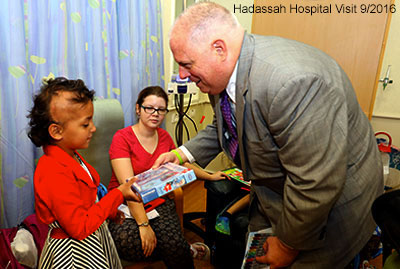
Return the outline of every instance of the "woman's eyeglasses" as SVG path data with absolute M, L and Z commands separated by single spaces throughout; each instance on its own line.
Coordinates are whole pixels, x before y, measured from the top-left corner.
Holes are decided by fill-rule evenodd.
M 170 111 L 166 108 L 160 108 L 146 107 L 142 105 L 141 106 L 147 114 L 154 114 L 156 111 L 158 114 L 159 115 L 164 115 Z

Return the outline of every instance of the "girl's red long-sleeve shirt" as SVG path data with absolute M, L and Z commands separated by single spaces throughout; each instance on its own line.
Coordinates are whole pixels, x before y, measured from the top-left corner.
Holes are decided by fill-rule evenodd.
M 45 153 L 40 159 L 37 166 L 34 177 L 35 203 L 35 209 L 39 220 L 46 224 L 57 221 L 68 236 L 78 240 L 82 240 L 97 230 L 104 221 L 108 218 L 113 218 L 116 214 L 118 206 L 123 202 L 123 194 L 117 189 L 112 190 L 98 202 L 96 204 L 97 187 L 100 181 L 99 175 L 94 168 L 84 161 L 82 157 L 78 154 L 86 165 L 93 179 L 93 181 L 86 171 L 73 158 L 60 148 L 52 145 L 48 145 L 43 147 Z

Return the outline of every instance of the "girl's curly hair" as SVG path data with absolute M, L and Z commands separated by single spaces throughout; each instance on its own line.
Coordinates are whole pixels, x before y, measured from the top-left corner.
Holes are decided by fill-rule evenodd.
M 88 102 L 93 100 L 95 92 L 88 89 L 82 80 L 72 80 L 63 77 L 59 77 L 43 82 L 39 92 L 34 98 L 34 104 L 27 117 L 30 118 L 28 136 L 37 147 L 55 143 L 48 131 L 49 126 L 53 123 L 55 123 L 52 118 L 50 111 L 50 103 L 53 97 L 57 95 L 61 91 L 65 91 L 75 93 L 75 97 L 69 100 L 74 103 L 78 103 L 87 104 Z

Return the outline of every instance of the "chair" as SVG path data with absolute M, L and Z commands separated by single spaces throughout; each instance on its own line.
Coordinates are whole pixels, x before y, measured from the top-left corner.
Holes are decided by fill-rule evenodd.
M 230 189 L 224 192 L 224 188 L 229 185 L 229 181 L 227 185 L 224 181 L 205 181 L 203 186 L 207 189 L 206 208 L 206 212 L 189 212 L 183 214 L 183 227 L 191 231 L 203 239 L 205 244 L 207 244 L 210 248 L 213 246 L 215 239 L 215 219 L 220 210 L 226 205 L 228 201 L 227 202 L 224 196 L 232 190 Z M 193 221 L 200 220 L 201 224 L 205 226 L 205 230 Z M 223 190 L 221 192 L 221 186 Z
M 384 193 L 380 196 L 373 202 L 372 209 L 372 214 L 375 221 L 378 225 L 382 231 L 381 240 L 383 247 L 383 258 L 382 258 L 384 265 L 388 257 L 392 255 L 392 249 L 396 250 L 396 256 L 400 250 L 400 190 L 395 190 Z M 397 267 L 394 268 L 400 268 L 400 263 L 398 263 L 397 263 Z M 397 262 L 400 261 L 397 257 Z
M 93 102 L 94 108 L 94 116 L 93 121 L 97 129 L 92 138 L 89 147 L 83 150 L 79 150 L 79 153 L 84 157 L 86 161 L 96 169 L 100 176 L 101 183 L 107 187 L 112 174 L 112 170 L 109 158 L 108 151 L 114 134 L 118 130 L 124 127 L 124 116 L 122 108 L 118 100 L 116 99 L 97 99 Z
M 207 189 L 206 208 L 206 212 L 191 212 L 183 214 L 183 227 L 195 233 L 204 240 L 204 243 L 208 245 L 212 249 L 216 242 L 216 232 L 215 227 L 217 215 L 230 203 L 241 198 L 249 192 L 241 189 L 242 184 L 229 180 L 223 180 L 219 181 L 205 181 L 203 186 Z M 194 221 L 200 219 L 202 224 L 205 226 L 205 230 L 201 227 L 197 225 Z
M 121 105 L 117 99 L 97 99 L 93 102 L 94 108 L 94 115 L 93 120 L 97 129 L 91 140 L 90 145 L 87 149 L 79 150 L 79 152 L 89 164 L 93 166 L 100 175 L 101 183 L 108 187 L 112 172 L 108 151 L 114 134 L 118 130 L 124 127 L 124 115 Z M 175 190 L 173 194 L 178 215 L 180 219 L 182 228 L 183 218 L 183 192 L 181 188 Z M 151 262 L 145 262 L 133 263 L 122 260 L 122 264 L 131 268 L 164 268 L 159 265 L 156 265 L 163 261 Z

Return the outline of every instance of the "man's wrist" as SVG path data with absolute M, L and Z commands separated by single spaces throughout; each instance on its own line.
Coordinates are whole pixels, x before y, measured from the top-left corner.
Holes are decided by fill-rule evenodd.
M 181 146 L 178 148 L 182 153 L 189 163 L 193 163 L 195 160 L 191 153 L 190 153 L 186 147 L 182 145 L 183 146 Z
M 300 251 L 288 245 L 278 238 L 279 243 L 281 244 L 281 248 L 283 248 L 286 252 L 288 254 L 294 257 L 296 257 L 298 254 L 299 252 Z
M 294 248 L 288 245 L 278 238 L 280 243 L 285 247 L 291 250 L 294 250 Z
M 171 152 L 175 154 L 175 155 L 178 159 L 179 160 L 179 164 L 182 165 L 184 163 L 182 157 L 176 149 L 172 150 Z

